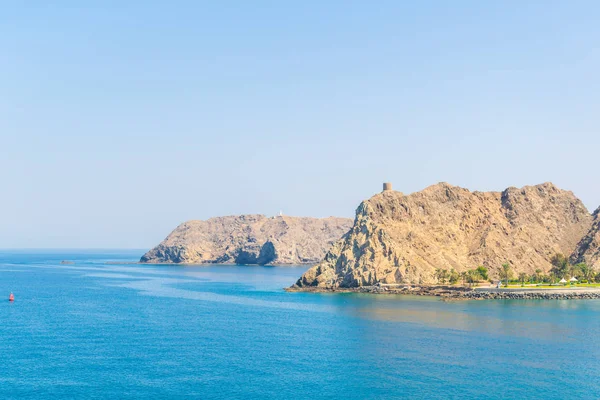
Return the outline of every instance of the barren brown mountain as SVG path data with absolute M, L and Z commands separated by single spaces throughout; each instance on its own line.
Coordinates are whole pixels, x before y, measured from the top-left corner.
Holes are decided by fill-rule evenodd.
M 162 242 L 143 256 L 140 261 L 144 263 L 181 263 L 198 264 L 202 263 L 257 264 L 298 264 L 315 263 L 321 260 L 332 244 L 352 227 L 352 219 L 330 217 L 321 219 L 313 218 L 281 216 L 269 218 L 263 215 L 242 215 L 238 216 L 217 217 L 204 221 L 189 221 L 180 225 Z
M 549 260 L 556 253 L 570 254 L 592 224 L 592 217 L 581 201 L 570 192 L 559 189 L 550 183 L 520 188 L 509 188 L 501 192 L 473 192 L 443 182 L 409 195 L 387 189 L 360 204 L 357 210 L 354 225 L 348 234 L 334 244 L 322 262 L 307 271 L 296 283 L 295 288 L 318 287 L 355 287 L 383 283 L 435 283 L 434 274 L 436 268 L 454 269 L 459 272 L 482 265 L 487 267 L 494 277 L 502 264 L 508 262 L 514 271 L 532 273 L 538 268 L 547 271 L 551 268 Z
M 594 213 L 594 223 L 589 231 L 578 244 L 576 249 L 571 258 L 571 263 L 584 263 L 594 267 L 597 272 L 600 267 L 600 206 Z

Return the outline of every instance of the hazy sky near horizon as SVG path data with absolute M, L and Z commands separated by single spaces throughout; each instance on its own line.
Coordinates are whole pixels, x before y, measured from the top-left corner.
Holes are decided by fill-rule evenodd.
M 149 248 L 164 238 L 174 227 L 185 220 L 244 213 L 285 214 L 303 216 L 352 216 L 360 201 L 381 190 L 382 181 L 392 181 L 395 189 L 409 194 L 442 180 L 474 190 L 495 190 L 549 181 L 575 192 L 591 210 L 600 205 L 599 165 L 600 143 L 600 3 L 595 1 L 432 1 L 412 2 L 390 1 L 97 1 L 5 2 L 0 13 L 0 214 L 0 248 Z

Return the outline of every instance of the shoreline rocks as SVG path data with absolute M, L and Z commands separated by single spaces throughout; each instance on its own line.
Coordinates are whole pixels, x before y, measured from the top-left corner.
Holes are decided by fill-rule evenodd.
M 292 292 L 333 293 L 353 293 L 383 295 L 403 295 L 439 297 L 445 300 L 562 300 L 585 299 L 600 299 L 600 288 L 596 289 L 532 289 L 528 290 L 524 289 L 497 289 L 475 288 L 459 286 L 433 286 L 411 285 L 399 285 L 393 286 L 375 285 L 373 286 L 365 286 L 357 288 L 320 288 L 316 287 L 299 289 L 294 287 L 286 288 L 285 291 Z

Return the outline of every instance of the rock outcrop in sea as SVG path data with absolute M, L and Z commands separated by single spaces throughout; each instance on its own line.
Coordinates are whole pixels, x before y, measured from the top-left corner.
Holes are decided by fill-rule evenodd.
M 146 263 L 185 263 L 192 264 L 213 263 L 236 264 L 312 264 L 321 260 L 333 243 L 348 231 L 352 226 L 352 219 L 331 217 L 320 219 L 316 218 L 283 216 L 269 217 L 262 215 L 241 215 L 211 218 L 205 221 L 195 220 L 186 222 L 177 227 L 165 240 L 145 254 L 139 262 Z
M 571 263 L 585 263 L 596 268 L 596 270 L 600 269 L 600 207 L 593 213 L 594 220 L 592 226 L 588 232 L 578 244 L 576 249 L 571 258 Z
M 592 217 L 581 201 L 571 192 L 560 189 L 550 183 L 520 188 L 511 187 L 501 192 L 474 192 L 444 183 L 440 183 L 409 195 L 388 189 L 361 203 L 357 210 L 353 227 L 344 237 L 335 243 L 321 262 L 307 271 L 292 288 L 300 290 L 314 288 L 352 288 L 378 284 L 409 283 L 424 284 L 435 283 L 434 274 L 437 268 L 454 269 L 459 272 L 484 265 L 494 276 L 503 263 L 510 263 L 515 274 L 522 272 L 533 273 L 537 268 L 546 272 L 551 269 L 550 259 L 555 253 L 571 254 L 582 237 L 591 229 Z

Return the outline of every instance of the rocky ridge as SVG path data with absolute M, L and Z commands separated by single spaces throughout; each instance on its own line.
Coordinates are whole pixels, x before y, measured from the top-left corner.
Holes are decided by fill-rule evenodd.
M 578 244 L 576 249 L 571 257 L 571 263 L 585 263 L 596 268 L 596 270 L 600 269 L 600 207 L 593 213 L 594 220 L 592 226 L 588 232 Z
M 307 271 L 292 288 L 300 290 L 314 288 L 354 288 L 379 284 L 411 283 L 422 284 L 435 283 L 434 274 L 436 268 L 454 268 L 458 273 L 484 264 L 493 274 L 507 261 L 516 273 L 523 272 L 532 273 L 538 268 L 546 272 L 551 268 L 550 259 L 555 253 L 571 254 L 580 240 L 592 226 L 592 217 L 581 201 L 570 192 L 562 190 L 550 183 L 520 188 L 509 188 L 501 192 L 473 192 L 443 182 L 409 195 L 387 190 L 361 203 L 357 210 L 353 227 L 344 237 L 335 243 L 321 262 Z
M 268 217 L 261 215 L 241 215 L 211 218 L 205 221 L 195 220 L 186 222 L 177 227 L 168 237 L 157 246 L 146 253 L 141 259 L 141 263 L 181 263 L 194 264 L 213 263 L 236 264 L 304 264 L 315 263 L 321 260 L 331 245 L 352 227 L 352 219 L 329 217 L 324 219 L 286 216 Z

